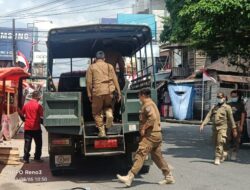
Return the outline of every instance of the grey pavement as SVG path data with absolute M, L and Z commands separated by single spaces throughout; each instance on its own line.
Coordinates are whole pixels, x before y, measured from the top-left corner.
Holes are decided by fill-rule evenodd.
M 157 182 L 162 179 L 161 171 L 153 164 L 148 174 L 137 176 L 130 189 L 135 190 L 155 189 L 156 190 L 166 189 L 173 190 L 237 190 L 250 190 L 250 144 L 245 144 L 240 151 L 239 156 L 239 160 L 235 162 L 228 161 L 219 166 L 213 165 L 214 151 L 211 139 L 211 128 L 207 126 L 202 134 L 199 133 L 198 126 L 186 125 L 182 124 L 164 123 L 163 126 L 164 139 L 163 150 L 164 156 L 167 160 L 174 168 L 173 174 L 176 179 L 176 184 L 159 186 Z M 79 171 L 74 175 L 68 175 L 60 177 L 53 177 L 49 170 L 47 146 L 47 136 L 44 130 L 44 145 L 43 154 L 45 161 L 44 163 L 37 163 L 33 162 L 25 165 L 0 167 L 0 190 L 10 189 L 23 190 L 35 189 L 38 190 L 67 190 L 78 187 L 94 190 L 124 189 L 126 187 L 117 181 L 115 177 L 119 167 L 114 159 L 102 159 L 94 160 L 90 163 L 82 163 L 79 167 Z M 21 147 L 23 140 L 19 140 L 18 143 Z

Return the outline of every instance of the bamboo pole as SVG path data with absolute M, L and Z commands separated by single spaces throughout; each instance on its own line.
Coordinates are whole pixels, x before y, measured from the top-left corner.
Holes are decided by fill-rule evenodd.
M 7 92 L 7 113 L 6 113 L 9 117 L 10 111 L 10 92 Z

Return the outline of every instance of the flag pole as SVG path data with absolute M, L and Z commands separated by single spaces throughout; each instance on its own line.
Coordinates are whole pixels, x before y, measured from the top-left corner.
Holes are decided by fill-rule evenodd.
M 201 108 L 201 122 L 203 120 L 204 108 L 204 88 L 205 90 L 204 85 L 204 70 L 202 73 L 202 95 Z

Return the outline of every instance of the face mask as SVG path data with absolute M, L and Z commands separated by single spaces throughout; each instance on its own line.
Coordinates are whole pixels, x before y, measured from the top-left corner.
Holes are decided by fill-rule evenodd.
M 231 98 L 231 102 L 237 102 L 238 101 L 238 97 L 233 97 L 235 98 Z
M 220 104 L 224 103 L 224 99 L 217 98 L 217 103 Z

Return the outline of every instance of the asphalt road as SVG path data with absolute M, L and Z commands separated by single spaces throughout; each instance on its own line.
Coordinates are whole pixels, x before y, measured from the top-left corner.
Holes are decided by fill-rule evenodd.
M 244 145 L 240 151 L 238 162 L 232 162 L 228 161 L 219 166 L 215 166 L 213 163 L 214 150 L 211 140 L 211 131 L 209 125 L 201 135 L 198 130 L 198 126 L 182 125 L 184 124 L 168 124 L 163 124 L 164 139 L 163 150 L 164 155 L 167 160 L 174 168 L 173 174 L 176 179 L 176 184 L 159 186 L 157 182 L 163 178 L 161 172 L 154 164 L 151 168 L 149 173 L 145 175 L 138 175 L 134 181 L 133 186 L 129 189 L 138 190 L 152 189 L 159 190 L 163 189 L 176 190 L 234 190 L 238 189 L 243 190 L 250 190 L 250 144 Z M 38 163 L 32 162 L 28 164 L 17 166 L 0 166 L 0 190 L 10 189 L 21 190 L 69 190 L 77 187 L 94 190 L 100 190 L 123 189 L 126 187 L 117 181 L 115 176 L 118 171 L 118 167 L 114 159 L 97 160 L 91 164 L 85 163 L 79 166 L 79 171 L 74 175 L 69 175 L 61 177 L 53 177 L 49 170 L 47 147 L 47 135 L 44 131 L 44 143 L 43 154 L 45 161 L 44 163 Z M 19 140 L 20 147 L 22 147 L 23 140 Z

